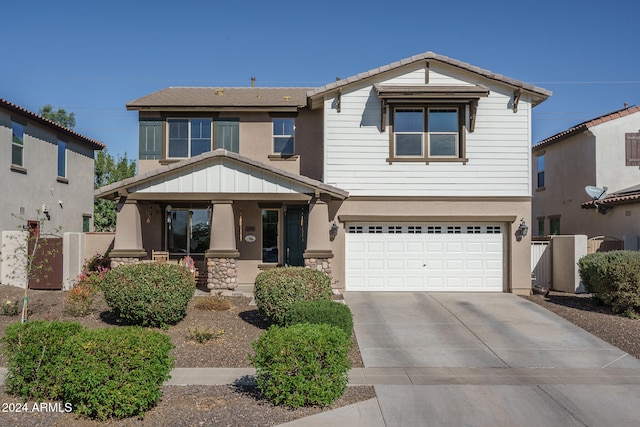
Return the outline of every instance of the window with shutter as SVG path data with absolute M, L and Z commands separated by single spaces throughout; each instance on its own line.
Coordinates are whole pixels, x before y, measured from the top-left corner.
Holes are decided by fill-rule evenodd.
M 640 132 L 636 133 L 625 133 L 625 148 L 626 166 L 640 166 Z

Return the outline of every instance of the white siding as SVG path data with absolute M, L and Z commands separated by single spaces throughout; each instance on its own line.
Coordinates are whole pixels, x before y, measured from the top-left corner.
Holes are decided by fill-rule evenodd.
M 134 187 L 131 191 L 142 193 L 273 193 L 309 193 L 314 191 L 313 187 L 308 187 L 293 180 L 245 165 L 233 162 L 227 162 L 218 159 L 196 165 L 190 168 L 184 168 L 171 174 L 165 175 Z
M 430 84 L 455 85 L 482 84 L 491 88 L 489 97 L 480 99 L 477 112 L 475 131 L 466 135 L 466 156 L 469 160 L 467 164 L 457 163 L 388 163 L 389 149 L 389 126 L 384 133 L 380 131 L 381 106 L 370 81 L 343 93 L 341 99 L 341 113 L 337 112 L 334 98 L 325 99 L 325 182 L 347 190 L 353 196 L 525 196 L 531 195 L 530 180 L 530 105 L 527 99 L 521 99 L 516 114 L 511 107 L 513 90 L 470 73 L 464 73 L 453 68 L 432 65 L 430 71 Z M 398 84 L 425 84 L 424 66 L 417 65 L 415 69 L 402 75 L 396 75 L 375 82 L 389 85 Z

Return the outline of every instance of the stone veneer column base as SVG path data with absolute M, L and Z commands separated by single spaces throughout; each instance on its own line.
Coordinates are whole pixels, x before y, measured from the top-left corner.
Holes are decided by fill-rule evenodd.
M 118 257 L 114 258 L 110 258 L 111 261 L 110 266 L 111 269 L 117 268 L 118 266 L 123 265 L 135 264 L 140 263 L 140 259 L 136 257 Z
M 340 290 L 337 286 L 338 281 L 333 277 L 332 272 L 332 258 L 304 258 L 305 268 L 308 268 L 326 273 L 331 279 L 331 283 L 334 293 L 341 293 Z
M 206 260 L 207 264 L 208 277 L 207 278 L 207 286 L 213 293 L 217 290 L 233 290 L 238 286 L 237 277 L 237 258 L 223 258 L 213 257 Z

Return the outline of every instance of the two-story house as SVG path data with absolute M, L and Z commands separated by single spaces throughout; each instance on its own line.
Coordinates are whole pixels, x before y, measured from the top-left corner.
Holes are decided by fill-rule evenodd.
M 100 142 L 87 137 L 16 105 L 4 99 L 0 99 L 0 158 L 4 163 L 0 170 L 2 208 L 0 212 L 0 230 L 16 230 L 30 220 L 37 221 L 43 218 L 48 218 L 48 230 L 59 229 L 64 232 L 91 231 L 93 218 L 93 199 L 94 151 L 103 149 L 104 145 Z
M 531 109 L 551 95 L 546 90 L 447 57 L 428 52 L 316 88 L 168 88 L 130 102 L 126 108 L 139 112 L 140 130 L 139 175 L 97 190 L 97 196 L 120 200 L 116 236 L 111 256 L 115 264 L 148 259 L 153 250 L 168 250 L 172 257 L 193 256 L 207 272 L 210 289 L 251 285 L 259 271 L 281 265 L 304 265 L 329 272 L 337 289 L 368 291 L 500 291 L 530 293 L 530 249 L 524 226 L 530 222 Z
M 589 237 L 608 236 L 627 241 L 628 249 L 638 249 L 637 240 L 640 233 L 638 196 L 638 187 L 640 183 L 640 107 L 632 106 L 588 120 L 543 140 L 532 147 L 532 175 L 535 188 L 532 206 L 532 218 L 536 222 L 535 233 L 539 236 L 559 234 L 583 234 Z M 602 189 L 607 188 L 606 198 L 597 203 L 600 209 L 596 209 L 590 197 L 585 191 L 585 186 L 593 186 Z
M 1 246 L 0 279 L 5 284 L 25 285 L 20 280 L 11 277 L 13 270 L 13 257 L 20 245 L 7 234 L 22 229 L 40 230 L 45 233 L 55 233 L 91 231 L 93 226 L 94 186 L 94 151 L 104 149 L 104 144 L 62 126 L 6 100 L 0 98 L 0 182 L 0 198 L 1 202 L 0 217 Z

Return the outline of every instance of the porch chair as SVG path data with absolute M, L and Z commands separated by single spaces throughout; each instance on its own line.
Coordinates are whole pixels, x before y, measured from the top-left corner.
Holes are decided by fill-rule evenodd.
M 153 250 L 152 253 L 152 261 L 162 264 L 167 263 L 169 260 L 169 252 L 167 251 L 159 251 Z

